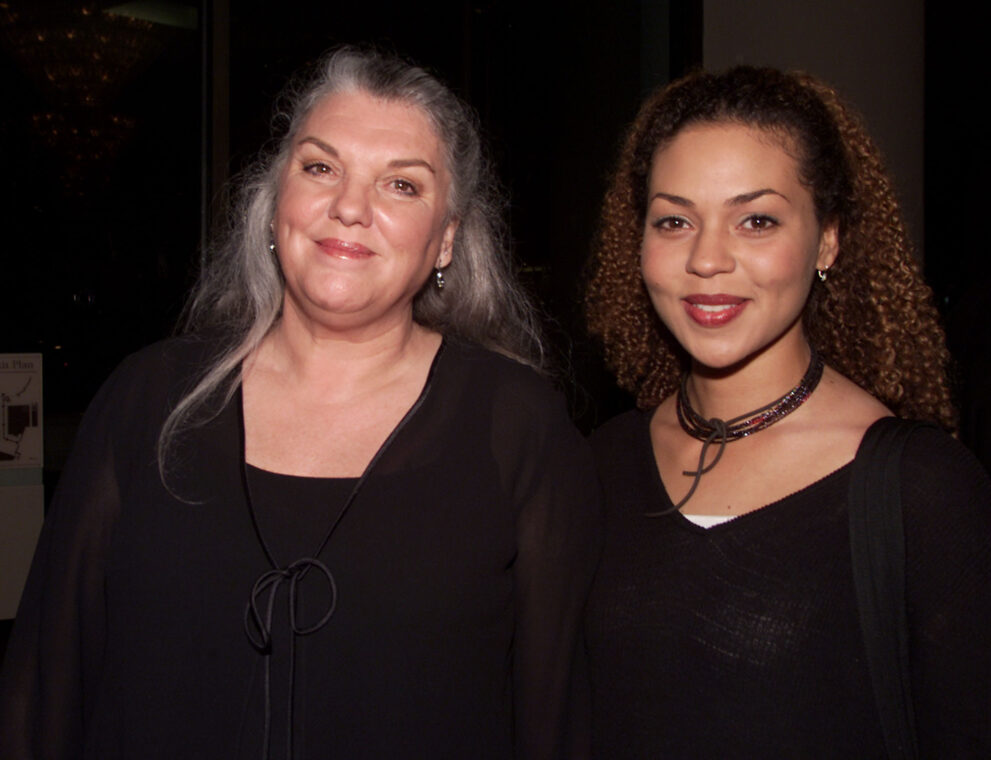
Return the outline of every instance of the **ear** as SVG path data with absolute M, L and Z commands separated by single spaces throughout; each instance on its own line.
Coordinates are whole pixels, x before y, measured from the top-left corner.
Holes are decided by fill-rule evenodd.
M 816 262 L 816 269 L 825 271 L 832 267 L 836 260 L 839 252 L 838 233 L 838 222 L 830 222 L 823 227 L 820 233 L 819 247 Z
M 435 268 L 441 269 L 449 265 L 452 259 L 453 243 L 458 224 L 456 220 L 448 223 L 444 231 L 441 244 L 440 251 Z

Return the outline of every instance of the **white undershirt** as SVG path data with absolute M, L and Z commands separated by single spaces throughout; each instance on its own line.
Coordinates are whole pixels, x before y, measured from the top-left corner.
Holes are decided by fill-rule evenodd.
M 685 514 L 682 515 L 691 522 L 699 526 L 707 529 L 724 523 L 734 519 L 737 515 L 715 515 Z

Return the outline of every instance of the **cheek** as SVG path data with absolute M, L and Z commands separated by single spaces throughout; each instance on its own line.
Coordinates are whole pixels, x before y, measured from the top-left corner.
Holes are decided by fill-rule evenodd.
M 379 210 L 376 223 L 381 233 L 397 250 L 412 253 L 439 246 L 442 235 L 442 220 L 420 209 L 401 208 L 395 209 L 386 207 Z
M 751 258 L 749 266 L 752 278 L 766 287 L 781 291 L 795 290 L 806 294 L 811 286 L 818 247 L 804 240 L 770 248 Z
M 676 274 L 677 262 L 671 251 L 662 249 L 655 245 L 643 245 L 640 254 L 640 274 L 649 291 L 653 294 L 662 292 L 673 282 L 673 278 Z
M 321 219 L 327 218 L 331 196 L 327 188 L 297 176 L 291 176 L 279 185 L 274 218 L 276 228 L 293 229 L 304 228 Z

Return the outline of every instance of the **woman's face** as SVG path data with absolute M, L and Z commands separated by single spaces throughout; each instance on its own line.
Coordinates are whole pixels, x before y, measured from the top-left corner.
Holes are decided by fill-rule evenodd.
M 728 122 L 687 127 L 653 156 L 641 253 L 641 272 L 655 309 L 667 327 L 698 365 L 724 370 L 769 349 L 805 352 L 800 318 L 816 271 L 832 265 L 838 249 L 835 225 L 820 229 L 810 191 L 799 180 L 798 165 L 777 134 Z
M 440 140 L 422 110 L 402 102 L 381 99 L 360 91 L 331 94 L 310 111 L 293 142 L 287 164 L 281 175 L 273 227 L 277 252 L 286 281 L 284 313 L 334 329 L 384 327 L 412 320 L 411 303 L 434 267 L 448 265 L 456 223 L 447 219 L 447 202 L 450 180 Z

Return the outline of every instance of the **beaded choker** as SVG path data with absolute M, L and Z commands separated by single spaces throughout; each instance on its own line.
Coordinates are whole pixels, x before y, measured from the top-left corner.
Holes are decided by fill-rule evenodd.
M 679 510 L 694 494 L 702 475 L 713 469 L 720 459 L 727 443 L 753 434 L 775 423 L 799 407 L 816 388 L 823 374 L 824 364 L 822 357 L 813 348 L 808 368 L 799 383 L 780 398 L 765 406 L 727 421 L 717 418 L 706 419 L 692 408 L 687 391 L 688 373 L 683 376 L 676 400 L 677 419 L 686 433 L 703 442 L 697 469 L 693 471 L 683 471 L 684 475 L 695 478 L 684 498 L 670 509 L 647 514 L 647 516 L 658 516 Z M 714 443 L 718 443 L 719 447 L 712 462 L 705 466 L 705 460 L 708 449 Z

